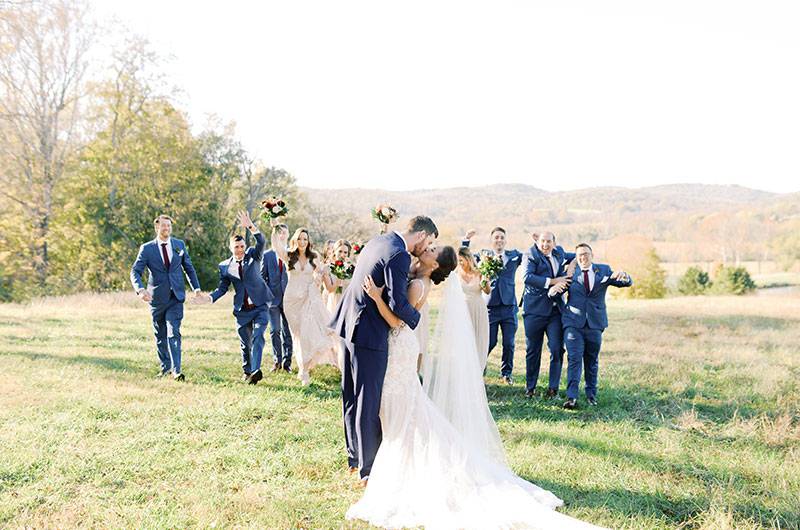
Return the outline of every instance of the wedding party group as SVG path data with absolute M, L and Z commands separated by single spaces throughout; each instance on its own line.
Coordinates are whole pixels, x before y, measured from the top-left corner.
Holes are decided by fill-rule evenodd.
M 272 217 L 269 250 L 265 238 L 246 211 L 238 212 L 238 222 L 251 233 L 256 243 L 248 248 L 242 235 L 230 237 L 230 256 L 218 264 L 219 284 L 211 293 L 203 293 L 184 242 L 172 237 L 172 219 L 163 214 L 155 219 L 156 238 L 141 246 L 130 276 L 138 296 L 150 305 L 161 374 L 183 382 L 180 329 L 185 299 L 184 274 L 193 289 L 195 303 L 215 303 L 234 285 L 233 310 L 240 344 L 244 382 L 255 384 L 262 379 L 261 360 L 268 326 L 273 349 L 273 371 L 290 371 L 294 356 L 302 384 L 308 384 L 312 367 L 327 363 L 341 370 L 342 408 L 347 467 L 365 489 L 362 498 L 347 510 L 346 517 L 386 528 L 596 528 L 555 510 L 564 503 L 555 495 L 517 476 L 508 466 L 503 445 L 488 403 L 484 380 L 487 358 L 502 335 L 501 377 L 504 384 L 512 384 L 514 337 L 521 306 L 526 339 L 526 396 L 535 396 L 545 334 L 551 357 L 547 397 L 557 397 L 564 349 L 568 355 L 566 408 L 576 408 L 582 370 L 587 401 L 596 405 L 598 365 L 603 330 L 608 326 L 605 299 L 608 286 L 627 287 L 633 283 L 629 275 L 593 261 L 592 248 L 582 242 L 571 253 L 556 245 L 554 234 L 541 230 L 527 253 L 506 249 L 506 230 L 496 226 L 491 233 L 492 248 L 473 253 L 469 244 L 476 231 L 468 231 L 459 248 L 437 244 L 439 233 L 433 220 L 425 216 L 412 217 L 401 231 L 388 231 L 393 216 L 382 216 L 380 206 L 372 213 L 382 222 L 382 231 L 361 247 L 343 240 L 327 242 L 321 255 L 315 252 L 308 229 L 298 228 L 289 238 L 289 228 Z M 430 321 L 428 298 L 438 284 L 441 294 L 435 323 Z M 515 289 L 517 271 L 524 264 L 524 291 L 518 301 Z M 145 270 L 150 271 L 147 286 L 142 282 Z

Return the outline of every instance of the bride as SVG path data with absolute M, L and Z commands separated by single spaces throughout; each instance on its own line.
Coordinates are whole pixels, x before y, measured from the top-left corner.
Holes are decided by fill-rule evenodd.
M 489 411 L 465 301 L 456 277 L 451 274 L 445 283 L 445 294 L 432 347 L 423 369 L 426 389 L 419 382 L 416 367 L 419 348 L 414 333 L 397 318 L 382 298 L 382 291 L 367 276 L 364 289 L 377 305 L 382 316 L 393 329 L 389 344 L 389 357 L 380 406 L 380 414 L 383 436 L 363 497 L 348 510 L 346 519 L 359 519 L 384 528 L 410 527 L 484 529 L 488 528 L 579 529 L 598 528 L 554 511 L 564 503 L 553 494 L 518 477 L 508 468 L 497 429 Z M 408 301 L 414 305 L 423 295 L 423 282 L 416 278 L 408 286 Z

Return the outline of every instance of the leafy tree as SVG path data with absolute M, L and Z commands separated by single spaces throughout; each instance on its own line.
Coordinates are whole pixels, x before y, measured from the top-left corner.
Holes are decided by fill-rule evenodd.
M 730 294 L 741 295 L 755 290 L 756 286 L 749 273 L 744 267 L 727 267 L 723 266 L 717 269 L 713 284 L 712 291 L 719 294 Z
M 630 298 L 663 298 L 666 293 L 666 272 L 661 266 L 661 261 L 654 248 L 650 248 L 637 268 L 629 272 L 634 279 L 634 285 L 627 289 L 621 291 Z
M 680 293 L 687 295 L 698 295 L 702 294 L 711 287 L 711 282 L 708 274 L 698 267 L 692 266 L 694 267 L 689 267 L 679 280 L 677 288 Z

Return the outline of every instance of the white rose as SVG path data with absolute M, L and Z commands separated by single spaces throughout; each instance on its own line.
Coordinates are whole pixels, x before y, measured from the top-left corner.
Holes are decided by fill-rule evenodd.
M 391 214 L 391 209 L 388 207 L 383 207 L 380 212 L 382 215 L 388 218 Z
M 277 205 L 272 208 L 272 212 L 276 214 L 280 213 L 282 210 L 283 209 L 279 206 Z

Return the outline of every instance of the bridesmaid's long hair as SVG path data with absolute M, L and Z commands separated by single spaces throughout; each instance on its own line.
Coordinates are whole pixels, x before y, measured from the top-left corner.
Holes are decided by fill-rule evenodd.
M 478 273 L 478 266 L 475 258 L 470 249 L 462 246 L 458 251 L 458 256 L 463 258 L 469 263 L 471 270 L 467 272 L 473 274 Z
M 300 254 L 298 246 L 298 240 L 301 234 L 305 233 L 308 243 L 304 253 L 310 264 L 315 268 L 315 260 L 317 256 L 316 252 L 313 251 L 311 238 L 307 229 L 303 227 L 296 229 L 289 242 L 288 257 L 289 258 L 288 269 L 292 271 L 299 258 Z

